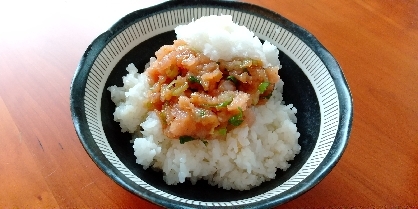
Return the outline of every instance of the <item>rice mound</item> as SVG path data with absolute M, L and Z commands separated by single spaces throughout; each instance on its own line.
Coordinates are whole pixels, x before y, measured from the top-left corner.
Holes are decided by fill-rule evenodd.
M 297 120 L 295 115 L 297 111 L 293 105 L 284 105 L 282 96 L 283 82 L 279 81 L 276 86 L 272 96 L 265 105 L 252 107 L 257 119 L 251 127 L 246 126 L 237 128 L 227 134 L 227 140 L 209 140 L 206 145 L 198 140 L 180 144 L 179 140 L 168 139 L 163 133 L 162 126 L 158 117 L 154 111 L 146 112 L 144 100 L 138 99 L 148 91 L 149 87 L 147 77 L 144 73 L 140 74 L 132 63 L 127 68 L 129 74 L 123 77 L 124 87 L 109 87 L 113 102 L 118 105 L 114 114 L 115 120 L 119 122 L 122 130 L 134 130 L 134 154 L 137 158 L 136 162 L 142 165 L 144 169 L 151 167 L 163 171 L 165 182 L 170 185 L 185 182 L 188 178 L 193 184 L 200 179 L 207 180 L 209 184 L 226 189 L 246 190 L 259 185 L 263 182 L 275 178 L 277 168 L 285 170 L 291 165 L 286 161 L 294 159 L 295 155 L 299 153 L 300 149 L 298 142 L 299 135 L 296 125 Z M 135 124 L 139 125 L 132 129 Z
M 123 77 L 123 87 L 112 86 L 107 89 L 111 92 L 111 99 L 116 105 L 114 120 L 119 122 L 122 132 L 128 132 L 133 133 L 133 145 L 136 162 L 146 169 L 151 167 L 164 173 L 164 181 L 171 186 L 190 180 L 193 185 L 200 179 L 205 180 L 211 185 L 226 189 L 247 190 L 259 185 L 263 182 L 275 178 L 277 169 L 287 170 L 290 165 L 288 161 L 292 160 L 301 151 L 298 143 L 299 133 L 296 126 L 297 119 L 295 115 L 297 111 L 293 104 L 285 105 L 282 98 L 283 81 L 277 82 L 272 95 L 266 104 L 251 107 L 256 116 L 254 124 L 250 127 L 246 125 L 238 127 L 227 133 L 226 140 L 208 140 L 206 144 L 199 140 L 195 140 L 182 144 L 177 140 L 168 138 L 163 134 L 162 125 L 159 118 L 154 111 L 147 111 L 146 103 L 148 91 L 150 87 L 146 73 L 138 73 L 138 69 L 131 63 L 127 68 L 128 74 Z M 213 60 L 223 59 L 227 60 L 236 57 L 248 57 L 262 60 L 265 66 L 280 65 L 277 48 L 266 41 L 263 45 L 249 30 L 232 22 L 232 16 L 217 16 L 203 17 L 185 26 L 179 26 L 175 29 L 178 39 L 183 39 L 192 47 L 202 52 Z M 212 32 L 227 31 L 220 34 Z M 151 62 L 155 59 L 151 58 Z
M 264 67 L 271 66 L 281 66 L 278 57 L 279 52 L 276 47 L 267 41 L 262 44 L 258 38 L 248 29 L 244 26 L 239 26 L 232 21 L 232 16 L 228 15 L 212 15 L 202 17 L 186 25 L 181 25 L 175 28 L 177 39 L 182 39 L 191 47 L 201 52 L 212 60 L 217 61 L 221 59 L 228 61 L 236 57 L 244 57 L 251 58 L 256 60 L 259 59 L 264 63 Z

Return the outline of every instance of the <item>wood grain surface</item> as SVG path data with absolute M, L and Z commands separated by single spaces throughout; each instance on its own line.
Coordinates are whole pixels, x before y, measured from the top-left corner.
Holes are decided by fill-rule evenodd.
M 83 53 L 91 41 L 125 14 L 161 1 L 116 1 L 111 2 L 91 1 L 12 1 L 0 3 L 0 140 L 2 148 L 0 152 L 0 208 L 160 208 L 124 190 L 99 170 L 87 154 L 78 139 L 71 120 L 69 104 L 69 88 L 74 72 Z M 246 0 L 252 3 L 271 9 L 308 30 L 331 52 L 342 67 L 353 95 L 354 105 L 354 120 L 349 144 L 340 161 L 327 177 L 315 187 L 298 198 L 283 205 L 278 208 L 408 208 L 418 208 L 418 2 L 413 0 L 368 0 L 339 1 L 325 0 L 308 1 L 298 0 Z

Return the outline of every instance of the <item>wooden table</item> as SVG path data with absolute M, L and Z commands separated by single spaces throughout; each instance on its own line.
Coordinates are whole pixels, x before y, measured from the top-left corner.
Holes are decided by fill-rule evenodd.
M 117 4 L 103 3 L 99 1 L 12 1 L 0 4 L 0 140 L 2 148 L 0 152 L 0 208 L 83 208 L 87 207 L 102 208 L 154 208 L 158 207 L 124 190 L 99 170 L 84 150 L 75 133 L 70 115 L 69 100 L 69 89 L 73 74 L 84 51 L 93 39 L 108 28 L 121 17 L 134 10 L 154 4 L 160 1 L 121 1 Z M 349 144 L 341 160 L 328 176 L 315 187 L 298 198 L 285 204 L 282 208 L 365 207 L 418 207 L 418 2 L 411 0 L 389 1 L 369 0 L 338 1 L 326 0 L 307 1 L 295 0 L 246 0 L 274 10 L 314 34 L 319 40 L 335 57 L 344 71 L 354 99 L 354 120 Z

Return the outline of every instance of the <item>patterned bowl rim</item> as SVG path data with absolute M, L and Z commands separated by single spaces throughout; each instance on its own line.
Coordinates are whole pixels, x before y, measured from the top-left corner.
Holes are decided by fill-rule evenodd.
M 70 96 L 70 103 L 73 122 L 78 136 L 86 151 L 101 170 L 109 176 L 117 183 L 129 191 L 157 204 L 172 208 L 181 207 L 200 207 L 204 206 L 225 207 L 271 207 L 288 201 L 302 194 L 310 189 L 326 176 L 339 160 L 347 145 L 352 123 L 353 111 L 351 94 L 341 69 L 337 62 L 327 50 L 309 32 L 276 13 L 258 6 L 246 3 L 226 1 L 170 1 L 151 7 L 133 12 L 122 18 L 107 31 L 95 39 L 85 52 L 76 71 L 71 85 Z M 201 16 L 211 14 L 231 14 L 240 25 L 244 24 L 252 30 L 258 37 L 271 42 L 298 64 L 311 81 L 320 102 L 321 116 L 321 127 L 319 139 L 311 156 L 298 173 L 281 185 L 270 191 L 252 198 L 229 202 L 206 202 L 191 200 L 166 193 L 145 183 L 126 168 L 111 149 L 104 134 L 100 116 L 100 103 L 104 85 L 111 71 L 119 59 L 139 43 L 157 34 L 171 30 L 177 25 L 186 23 Z M 282 192 L 291 188 L 293 193 L 280 196 Z M 132 185 L 141 185 L 139 189 Z

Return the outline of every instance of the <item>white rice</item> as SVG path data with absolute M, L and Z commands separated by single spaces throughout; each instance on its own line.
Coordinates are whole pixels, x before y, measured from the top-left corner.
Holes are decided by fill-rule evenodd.
M 185 40 L 188 45 L 204 54 L 214 61 L 218 61 L 219 59 L 228 60 L 237 57 L 244 57 L 248 58 L 259 59 L 264 63 L 264 67 L 271 66 L 279 66 L 280 64 L 278 57 L 279 52 L 276 47 L 267 41 L 262 44 L 258 38 L 249 30 L 244 26 L 239 26 L 232 21 L 232 16 L 228 15 L 224 15 L 218 16 L 212 15 L 199 18 L 199 19 L 186 25 L 182 25 L 175 28 L 177 39 Z
M 190 180 L 193 184 L 200 179 L 204 179 L 210 184 L 226 189 L 247 190 L 275 177 L 277 168 L 285 170 L 291 165 L 287 162 L 291 160 L 301 151 L 298 142 L 299 134 L 296 125 L 297 120 L 295 115 L 297 111 L 293 105 L 284 105 L 282 96 L 283 82 L 279 81 L 276 86 L 272 96 L 266 104 L 258 106 L 252 108 L 256 116 L 254 124 L 250 127 L 246 126 L 237 128 L 227 133 L 226 140 L 208 140 L 206 145 L 198 140 L 192 141 L 182 144 L 177 140 L 167 138 L 163 133 L 161 124 L 159 119 L 154 111 L 147 112 L 146 103 L 146 94 L 150 87 L 146 74 L 140 74 L 134 65 L 130 64 L 127 68 L 128 74 L 123 77 L 124 87 L 113 86 L 108 88 L 112 96 L 112 101 L 117 105 L 114 115 L 115 121 L 119 122 L 122 131 L 133 133 L 134 137 L 134 154 L 137 158 L 136 162 L 145 169 L 152 167 L 164 173 L 164 179 L 167 184 L 172 185 Z M 205 18 L 200 19 L 186 26 L 180 26 L 176 29 L 177 37 L 183 39 L 194 48 L 204 52 L 215 61 L 220 58 L 228 60 L 224 57 L 248 57 L 262 59 L 268 65 L 279 65 L 277 48 L 266 42 L 263 46 L 257 38 L 258 44 L 254 40 L 254 34 L 232 23 L 232 18 L 223 16 L 216 16 L 214 22 L 222 22 L 218 26 Z M 217 35 L 203 29 L 214 27 L 221 27 L 230 31 L 225 36 L 213 38 Z M 236 36 L 239 31 L 239 38 L 231 39 L 231 34 Z M 223 45 L 217 43 L 225 39 Z M 196 32 L 192 34 L 190 26 Z M 207 27 L 201 27 L 203 23 Z

